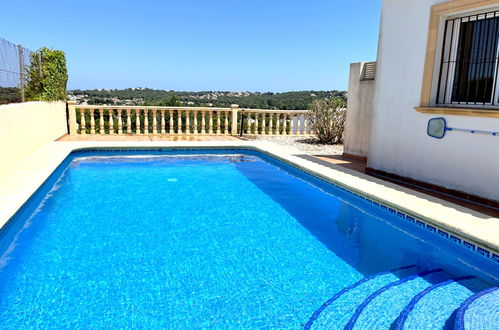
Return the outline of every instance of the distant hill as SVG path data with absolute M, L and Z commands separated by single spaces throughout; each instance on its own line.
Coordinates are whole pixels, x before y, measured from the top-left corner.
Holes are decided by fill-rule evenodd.
M 280 93 L 275 93 L 215 91 L 187 92 L 170 91 L 145 88 L 129 88 L 120 90 L 115 89 L 113 90 L 101 89 L 97 90 L 72 90 L 68 91 L 68 96 L 80 104 L 134 105 L 158 105 L 166 106 L 170 105 L 199 106 L 228 107 L 232 104 L 237 104 L 241 107 L 246 108 L 275 109 L 293 110 L 306 109 L 311 102 L 316 99 L 330 97 L 339 97 L 346 98 L 346 91 L 300 91 Z

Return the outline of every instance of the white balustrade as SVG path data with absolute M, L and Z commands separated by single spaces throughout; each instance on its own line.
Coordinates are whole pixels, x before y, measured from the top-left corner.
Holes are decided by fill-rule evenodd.
M 150 135 L 234 135 L 239 135 L 242 128 L 244 135 L 301 135 L 308 134 L 308 118 L 307 111 L 297 110 L 240 109 L 237 105 L 231 105 L 231 108 L 171 107 L 121 106 L 77 105 L 68 102 L 71 113 L 69 125 L 71 134 L 100 134 L 137 135 L 141 134 Z M 98 127 L 96 127 L 96 116 L 98 116 Z

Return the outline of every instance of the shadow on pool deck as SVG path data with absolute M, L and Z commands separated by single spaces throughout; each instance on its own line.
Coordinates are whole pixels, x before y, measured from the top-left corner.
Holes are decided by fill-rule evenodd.
M 374 175 L 367 173 L 369 175 L 401 186 L 422 193 L 465 207 L 492 217 L 499 218 L 499 209 L 475 202 L 470 201 L 451 194 L 440 192 L 411 183 L 383 176 Z M 296 156 L 308 160 L 327 167 L 334 168 L 338 165 L 361 173 L 365 173 L 367 161 L 359 158 L 342 155 L 317 155 L 313 156 L 302 154 Z

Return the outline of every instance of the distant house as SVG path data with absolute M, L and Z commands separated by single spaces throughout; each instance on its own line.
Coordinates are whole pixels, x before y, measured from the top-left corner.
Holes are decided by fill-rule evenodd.
M 499 131 L 499 0 L 456 0 L 452 1 L 426 0 L 383 0 L 377 62 L 375 62 L 373 79 L 365 79 L 365 63 L 353 64 L 351 70 L 345 152 L 368 157 L 368 169 L 371 173 L 425 185 L 435 189 L 444 188 L 465 198 L 475 199 L 499 207 L 499 137 L 492 134 Z M 470 129 L 471 131 L 458 131 L 440 130 L 436 137 L 429 136 L 427 129 L 431 118 L 444 118 L 448 127 Z

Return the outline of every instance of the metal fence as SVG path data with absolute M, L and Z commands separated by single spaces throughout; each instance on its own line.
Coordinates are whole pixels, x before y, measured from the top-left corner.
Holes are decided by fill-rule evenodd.
M 27 69 L 30 65 L 33 52 L 30 50 L 19 45 L 14 44 L 4 39 L 0 38 L 0 104 L 23 102 L 25 101 L 24 90 L 26 83 L 27 73 Z

